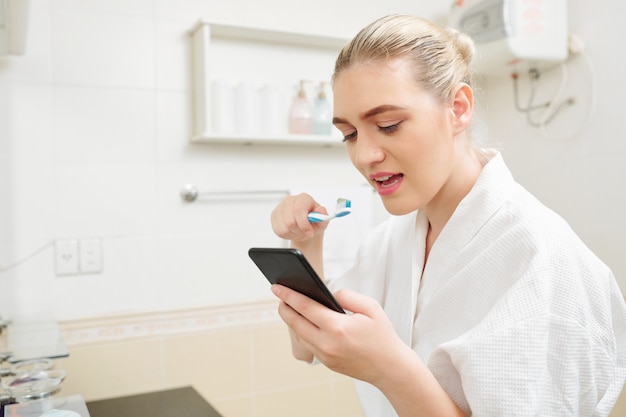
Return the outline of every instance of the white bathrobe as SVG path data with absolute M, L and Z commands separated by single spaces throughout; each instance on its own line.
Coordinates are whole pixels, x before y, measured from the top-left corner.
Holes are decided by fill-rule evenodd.
M 500 154 L 496 154 L 486 165 L 472 190 L 461 202 L 435 242 L 424 270 L 425 241 L 428 225 L 425 215 L 418 212 L 392 218 L 377 228 L 360 248 L 356 265 L 342 277 L 331 283 L 331 289 L 349 288 L 372 297 L 380 302 L 398 334 L 422 359 L 454 401 L 470 416 L 607 416 L 618 397 L 626 377 L 626 310 L 623 297 L 610 270 L 581 241 L 562 218 L 544 206 L 513 179 Z M 367 417 L 388 417 L 397 415 L 386 398 L 372 386 L 357 380 L 357 391 Z

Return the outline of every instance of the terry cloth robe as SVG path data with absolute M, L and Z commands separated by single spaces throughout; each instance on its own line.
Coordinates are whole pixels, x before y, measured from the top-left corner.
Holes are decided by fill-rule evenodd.
M 618 398 L 626 377 L 626 310 L 623 297 L 610 270 L 582 242 L 563 219 L 543 205 L 513 179 L 500 154 L 496 154 L 485 166 L 474 187 L 461 202 L 433 245 L 426 266 L 423 270 L 428 221 L 422 213 L 415 212 L 402 216 L 394 216 L 374 230 L 360 248 L 355 266 L 343 276 L 330 284 L 332 289 L 347 288 L 373 297 L 381 304 L 399 336 L 417 353 L 451 397 L 470 416 L 607 416 Z M 367 383 L 356 381 L 358 392 L 366 417 L 385 417 L 397 415 L 382 393 Z

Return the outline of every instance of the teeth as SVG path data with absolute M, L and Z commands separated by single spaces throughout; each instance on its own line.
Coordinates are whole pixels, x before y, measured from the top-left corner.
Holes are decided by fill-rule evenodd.
M 385 181 L 391 178 L 391 175 L 387 175 L 389 176 L 379 177 L 375 178 L 375 182 L 376 181 L 380 182 Z

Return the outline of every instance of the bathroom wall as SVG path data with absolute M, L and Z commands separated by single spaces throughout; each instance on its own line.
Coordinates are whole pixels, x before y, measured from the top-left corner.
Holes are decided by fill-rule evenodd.
M 626 17 L 626 4 L 613 0 L 604 0 L 593 4 L 580 0 L 569 0 L 569 31 L 579 36 L 585 46 L 584 55 L 575 55 L 567 62 L 565 76 L 567 82 L 561 98 L 574 100 L 574 104 L 566 107 L 545 127 L 545 132 L 527 123 L 525 114 L 515 111 L 512 79 L 507 76 L 486 78 L 479 99 L 486 126 L 481 127 L 495 144 L 502 149 L 505 158 L 517 179 L 540 199 L 568 220 L 573 228 L 594 252 L 612 268 L 622 292 L 626 292 L 626 264 L 623 253 L 626 243 L 626 220 L 621 209 L 626 203 L 626 133 L 622 127 L 624 114 L 622 102 L 626 89 L 622 81 L 622 70 L 626 65 L 626 58 L 611 46 L 626 35 L 626 29 L 622 23 Z M 561 70 L 557 67 L 541 74 L 538 85 L 536 103 L 550 99 L 556 92 L 563 76 Z M 528 100 L 529 86 L 527 77 L 520 80 L 519 103 L 524 106 Z
M 373 3 L 368 7 L 322 2 L 287 2 L 269 1 L 149 0 L 115 1 L 33 0 L 26 55 L 0 58 L 0 266 L 8 269 L 0 273 L 0 315 L 23 315 L 40 311 L 51 312 L 60 320 L 133 312 L 168 310 L 270 298 L 268 287 L 245 254 L 249 246 L 280 245 L 269 228 L 269 214 L 277 199 L 185 203 L 178 194 L 183 185 L 191 182 L 204 191 L 260 190 L 359 185 L 363 182 L 347 161 L 342 148 L 304 148 L 191 144 L 192 106 L 190 31 L 202 17 L 223 22 L 348 37 L 364 24 L 384 12 L 417 11 L 413 2 Z M 53 244 L 58 239 L 95 239 L 102 241 L 102 273 L 56 276 Z M 239 63 L 232 69 L 234 74 L 248 72 L 253 80 L 265 62 L 253 62 L 240 49 L 219 59 Z M 295 82 L 302 75 L 291 73 L 291 65 L 277 65 L 276 76 Z M 332 57 L 326 66 L 332 69 Z
M 0 273 L 0 314 L 26 314 L 37 311 L 51 311 L 59 320 L 133 312 L 167 310 L 269 298 L 267 287 L 244 254 L 251 245 L 280 245 L 269 229 L 268 216 L 276 200 L 264 199 L 243 202 L 183 202 L 178 193 L 184 184 L 193 183 L 205 190 L 245 190 L 358 185 L 362 181 L 347 161 L 342 148 L 303 148 L 191 144 L 191 56 L 188 33 L 200 18 L 346 37 L 374 18 L 390 12 L 411 12 L 443 21 L 447 5 L 425 5 L 407 1 L 373 2 L 367 8 L 346 2 L 234 2 L 153 0 L 111 1 L 42 0 L 31 3 L 31 16 L 26 56 L 0 57 L 0 190 L 0 266 L 18 265 Z M 626 190 L 616 182 L 624 177 L 626 144 L 615 114 L 621 95 L 618 72 L 624 58 L 606 48 L 625 31 L 616 19 L 624 16 L 625 7 L 615 0 L 604 0 L 592 7 L 580 0 L 570 2 L 570 25 L 587 44 L 587 52 L 595 68 L 597 104 L 593 118 L 572 138 L 548 141 L 514 109 L 510 81 L 507 77 L 483 79 L 478 132 L 500 146 L 519 181 L 567 218 L 589 245 L 613 268 L 623 289 L 626 266 L 620 260 L 626 227 L 618 208 L 624 204 Z M 65 239 L 102 239 L 102 273 L 56 277 L 53 241 Z M 580 58 L 571 63 L 568 92 L 576 98 L 576 104 L 562 113 L 549 128 L 556 133 L 576 130 L 590 101 L 589 84 Z M 549 95 L 559 79 L 547 73 L 543 91 Z M 298 79 L 284 63 L 276 69 L 288 78 Z

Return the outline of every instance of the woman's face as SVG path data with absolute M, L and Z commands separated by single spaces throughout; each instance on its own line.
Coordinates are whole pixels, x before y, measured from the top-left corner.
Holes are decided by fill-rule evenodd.
M 402 59 L 373 64 L 356 64 L 342 71 L 335 79 L 333 87 L 334 97 L 334 124 L 342 132 L 352 163 L 378 192 L 387 210 L 393 215 L 402 215 L 423 207 L 436 198 L 450 177 L 455 163 L 455 143 L 454 112 L 451 106 L 441 104 L 414 81 L 408 66 Z

